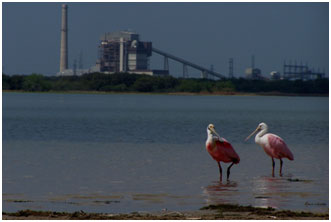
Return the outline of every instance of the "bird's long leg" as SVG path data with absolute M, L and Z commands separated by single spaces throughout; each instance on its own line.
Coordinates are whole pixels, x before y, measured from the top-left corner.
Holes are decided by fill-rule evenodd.
M 234 162 L 232 162 L 232 163 L 227 169 L 227 180 L 229 180 L 230 172 L 230 168 L 233 166 Z
M 272 177 L 274 177 L 274 172 L 275 162 L 273 158 L 272 159 Z
M 279 175 L 282 176 L 282 168 L 283 162 L 281 158 L 280 161 L 280 168 Z
M 220 177 L 220 181 L 222 181 L 222 169 L 220 163 L 221 162 L 217 162 L 219 167 Z

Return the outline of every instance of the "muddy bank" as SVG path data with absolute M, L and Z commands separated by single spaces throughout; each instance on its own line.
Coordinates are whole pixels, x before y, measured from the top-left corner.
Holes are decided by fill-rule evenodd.
M 99 220 L 178 220 L 212 220 L 216 219 L 231 220 L 249 219 L 258 220 L 284 219 L 293 220 L 329 220 L 329 213 L 298 212 L 286 210 L 276 210 L 273 208 L 260 208 L 248 206 L 231 205 L 227 204 L 222 204 L 220 205 L 212 205 L 199 209 L 201 210 L 187 212 L 167 211 L 149 213 L 151 212 L 134 212 L 127 214 L 113 214 L 91 213 L 86 213 L 82 211 L 72 213 L 62 212 L 40 211 L 24 210 L 13 213 L 9 213 L 3 212 L 2 218 L 6 220 L 61 220 L 78 220 L 82 219 Z

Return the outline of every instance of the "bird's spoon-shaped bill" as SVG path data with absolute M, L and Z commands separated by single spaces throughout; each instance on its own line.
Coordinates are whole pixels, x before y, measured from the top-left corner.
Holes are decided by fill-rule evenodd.
M 246 141 L 259 130 L 259 127 L 258 127 L 244 140 Z

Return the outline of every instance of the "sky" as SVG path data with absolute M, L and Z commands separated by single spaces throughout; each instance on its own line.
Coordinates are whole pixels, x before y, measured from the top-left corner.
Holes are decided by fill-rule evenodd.
M 152 41 L 153 47 L 207 68 L 213 67 L 214 71 L 228 76 L 229 70 L 229 58 L 234 58 L 234 77 L 244 77 L 245 69 L 251 66 L 251 56 L 255 56 L 255 67 L 261 69 L 263 75 L 268 77 L 271 71 L 278 71 L 282 73 L 284 61 L 307 64 L 311 68 L 325 70 L 327 77 L 329 72 L 329 7 L 328 2 L 316 3 L 227 3 L 223 2 L 201 3 L 138 3 L 86 3 L 70 2 L 68 6 L 68 34 L 69 68 L 73 68 L 73 62 L 82 54 L 84 69 L 94 66 L 98 57 L 98 46 L 102 33 L 124 30 L 130 30 L 139 33 L 141 41 Z M 50 2 L 20 3 L 2 2 L 2 71 L 7 74 L 25 74 L 38 73 L 51 76 L 56 74 L 59 70 L 60 53 L 61 3 Z M 169 60 L 170 73 L 176 77 L 182 76 L 183 67 L 180 63 Z M 150 62 L 150 69 L 163 69 L 163 57 L 153 53 Z M 189 77 L 199 77 L 201 72 L 192 68 L 188 68 Z

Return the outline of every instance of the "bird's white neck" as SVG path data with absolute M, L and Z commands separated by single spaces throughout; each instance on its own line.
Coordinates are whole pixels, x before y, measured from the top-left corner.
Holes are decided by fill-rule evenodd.
M 207 140 L 211 140 L 213 137 L 213 133 L 212 135 L 211 131 L 207 130 Z
M 218 138 L 218 137 L 213 135 L 211 131 L 209 130 L 207 130 L 207 142 L 210 141 L 208 142 L 213 142 L 219 139 Z
M 262 136 L 266 134 L 268 130 L 266 127 L 265 129 L 263 129 L 259 132 L 256 134 L 255 138 L 255 142 L 258 143 L 259 143 L 260 140 Z

